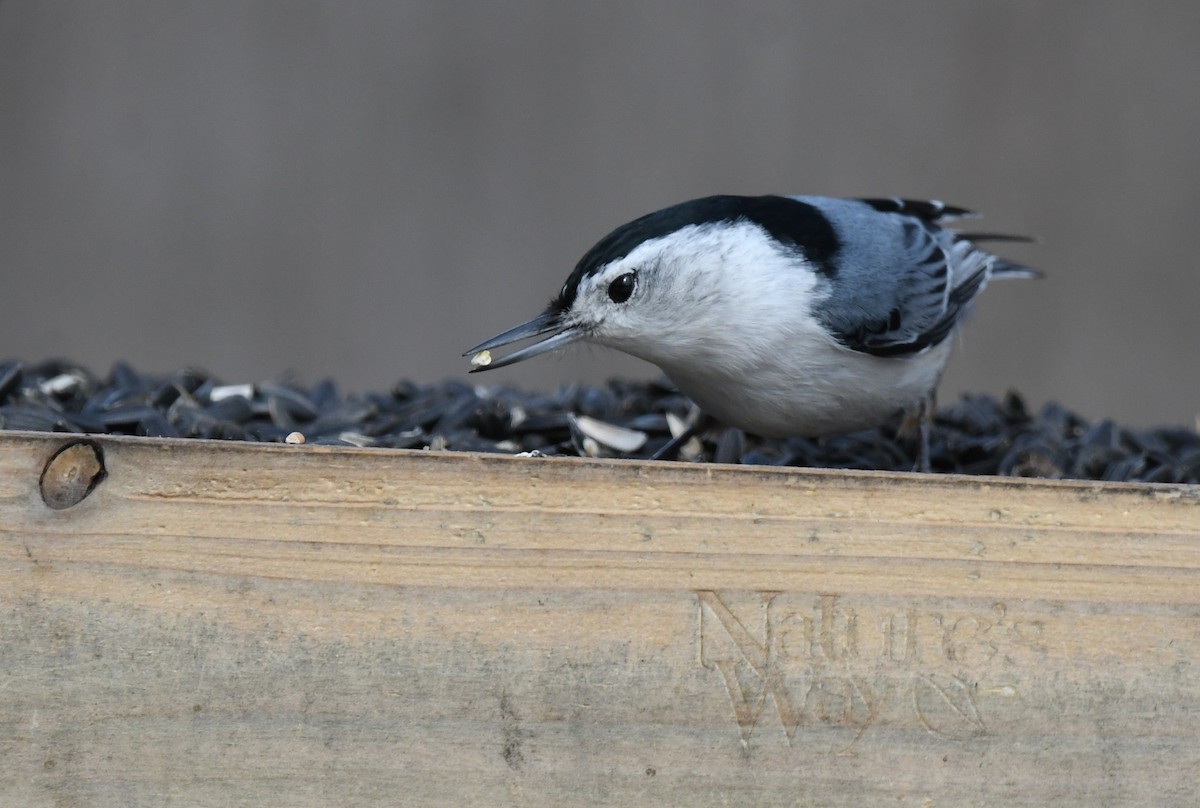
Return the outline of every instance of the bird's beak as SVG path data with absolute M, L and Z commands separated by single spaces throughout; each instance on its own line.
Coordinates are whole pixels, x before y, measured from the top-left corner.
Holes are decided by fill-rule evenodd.
M 464 353 L 463 357 L 472 356 L 473 373 L 503 367 L 558 349 L 583 337 L 583 331 L 577 328 L 563 325 L 561 312 L 550 310 L 531 320 L 502 333 L 478 345 Z M 491 359 L 489 350 L 529 338 L 540 337 L 547 334 L 551 335 L 498 359 Z

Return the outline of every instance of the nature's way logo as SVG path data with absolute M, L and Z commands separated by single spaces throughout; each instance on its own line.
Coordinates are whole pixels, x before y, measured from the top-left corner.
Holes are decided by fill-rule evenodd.
M 747 747 L 771 715 L 777 715 L 788 744 L 796 745 L 803 728 L 826 728 L 825 741 L 833 749 L 847 753 L 871 727 L 915 722 L 936 736 L 965 739 L 989 733 L 988 719 L 980 707 L 981 695 L 1019 696 L 1014 671 L 1036 663 L 1045 653 L 1042 622 L 1014 620 L 1000 602 L 981 614 L 913 607 L 870 609 L 850 605 L 837 594 L 799 596 L 775 592 L 727 593 L 697 591 L 699 618 L 699 663 L 720 674 L 727 689 L 742 742 Z

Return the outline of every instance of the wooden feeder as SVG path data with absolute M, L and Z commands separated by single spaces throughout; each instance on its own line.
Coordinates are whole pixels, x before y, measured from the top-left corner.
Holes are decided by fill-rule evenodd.
M 735 806 L 1200 805 L 1200 486 L 1068 482 L 375 450 L 0 432 L 0 806 Z

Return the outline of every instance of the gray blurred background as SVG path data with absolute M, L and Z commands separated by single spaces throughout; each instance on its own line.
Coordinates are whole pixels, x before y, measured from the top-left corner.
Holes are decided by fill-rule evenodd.
M 1194 424 L 1200 409 L 1200 281 L 1193 252 L 1200 214 L 1200 4 L 1193 2 L 681 2 L 213 2 L 0 0 L 0 358 L 71 357 L 102 373 L 118 358 L 154 372 L 199 365 L 231 382 L 294 375 L 307 383 L 331 375 L 350 390 L 383 390 L 401 376 L 429 382 L 466 373 L 463 349 L 538 312 L 585 250 L 613 226 L 666 204 L 716 192 L 931 196 L 984 211 L 988 219 L 970 226 L 1039 236 L 1039 245 L 1012 247 L 1007 254 L 1047 270 L 1047 281 L 990 286 L 957 348 L 941 396 L 1019 389 L 1035 407 L 1054 398 L 1090 417 L 1112 416 L 1136 424 Z M 613 375 L 650 376 L 654 368 L 598 350 L 584 350 L 481 377 L 537 389 Z

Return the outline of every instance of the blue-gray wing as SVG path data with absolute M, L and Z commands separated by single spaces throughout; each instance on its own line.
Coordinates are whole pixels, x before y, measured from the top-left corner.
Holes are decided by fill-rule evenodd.
M 1033 277 L 1038 274 L 1032 269 L 1000 259 L 976 246 L 973 241 L 941 226 L 940 222 L 970 213 L 938 202 L 920 202 L 897 199 L 838 200 L 800 196 L 801 200 L 820 207 L 835 231 L 839 245 L 835 271 L 825 276 L 826 295 L 814 312 L 842 344 L 853 350 L 883 357 L 910 355 L 945 341 L 965 315 L 973 298 L 993 276 Z

